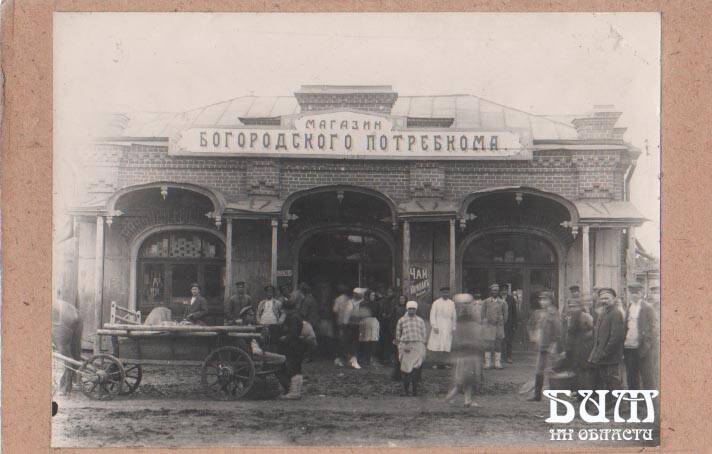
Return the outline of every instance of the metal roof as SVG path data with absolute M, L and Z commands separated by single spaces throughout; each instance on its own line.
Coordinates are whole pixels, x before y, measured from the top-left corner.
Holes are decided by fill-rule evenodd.
M 398 96 L 390 115 L 421 118 L 454 118 L 451 129 L 470 129 L 493 130 L 522 129 L 530 131 L 533 140 L 577 140 L 577 133 L 573 125 L 544 116 L 536 115 L 495 103 L 473 95 L 440 95 L 436 96 Z M 169 137 L 181 130 L 194 126 L 210 126 L 221 127 L 241 125 L 240 118 L 255 118 L 278 117 L 297 114 L 302 112 L 295 96 L 244 96 L 180 113 L 150 113 L 142 112 L 126 113 L 129 119 L 128 123 L 121 135 L 125 137 Z

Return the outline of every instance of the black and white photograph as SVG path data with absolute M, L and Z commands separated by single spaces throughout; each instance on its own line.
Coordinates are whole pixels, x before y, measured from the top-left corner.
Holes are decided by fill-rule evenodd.
M 252 446 L 373 447 L 531 447 L 626 448 L 660 446 L 660 32 L 659 13 L 71 13 L 53 13 L 53 196 L 52 311 L 53 447 L 247 447 Z

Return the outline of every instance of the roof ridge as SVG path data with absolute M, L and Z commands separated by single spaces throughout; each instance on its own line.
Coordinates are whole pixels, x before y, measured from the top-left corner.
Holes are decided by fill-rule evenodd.
M 399 97 L 411 98 L 420 97 L 471 97 L 479 99 L 479 100 L 488 102 L 504 108 L 520 112 L 524 114 L 541 118 L 551 122 L 556 123 L 573 129 L 573 126 L 556 120 L 548 117 L 544 115 L 530 112 L 517 108 L 502 104 L 503 103 L 496 102 L 478 95 L 470 94 L 448 94 L 446 95 L 399 95 Z

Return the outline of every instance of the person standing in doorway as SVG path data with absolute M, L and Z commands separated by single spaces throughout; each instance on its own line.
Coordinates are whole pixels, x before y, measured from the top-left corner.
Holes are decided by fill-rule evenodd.
M 399 295 L 394 311 L 392 330 L 394 337 L 392 342 L 395 348 L 394 361 L 394 367 L 391 376 L 392 380 L 397 381 L 401 381 L 400 362 L 397 347 L 397 343 L 395 339 L 395 335 L 398 322 L 407 312 L 406 306 L 407 300 L 407 295 Z
M 411 395 L 415 396 L 418 395 L 418 389 L 422 378 L 421 371 L 422 365 L 426 355 L 426 328 L 424 320 L 416 315 L 418 304 L 414 301 L 408 301 L 406 304 L 406 314 L 398 320 L 396 328 L 395 341 L 398 347 L 399 361 L 405 396 Z
M 267 327 L 268 338 L 267 343 L 267 348 L 271 349 L 275 347 L 275 343 L 278 335 L 279 325 L 283 321 L 282 301 L 275 297 L 275 288 L 271 284 L 264 287 L 266 298 L 259 303 L 256 314 L 257 323 Z
M 373 366 L 376 364 L 375 356 L 377 344 L 378 344 L 380 327 L 379 322 L 375 315 L 381 311 L 378 306 L 377 295 L 374 290 L 367 290 L 365 301 L 360 304 L 359 341 L 363 359 L 362 364 Z
M 356 357 L 356 353 L 358 342 L 358 321 L 357 306 L 354 302 L 356 297 L 356 292 L 361 290 L 357 288 L 352 292 L 353 298 L 349 297 L 347 288 L 341 285 L 336 289 L 339 294 L 335 300 L 333 310 L 336 318 L 337 332 L 340 347 L 339 356 L 334 360 L 335 365 L 342 367 L 346 364 L 356 369 L 361 369 Z M 362 297 L 357 301 L 360 303 Z
M 502 286 L 500 292 L 500 297 L 506 304 L 506 314 L 504 326 L 504 330 L 503 355 L 506 362 L 512 365 L 512 345 L 518 321 L 518 315 L 516 302 L 513 296 L 509 292 L 508 286 Z
M 619 370 L 619 365 L 622 360 L 625 336 L 625 324 L 623 316 L 615 305 L 616 293 L 612 288 L 601 288 L 598 292 L 598 303 L 600 307 L 594 330 L 593 348 L 589 360 L 595 370 L 595 385 L 593 389 L 611 391 L 621 389 L 621 382 Z M 609 403 L 613 401 L 612 394 L 608 393 Z M 609 404 L 607 408 L 613 408 Z
M 499 298 L 499 285 L 494 283 L 489 286 L 490 296 L 483 301 L 484 311 L 483 335 L 488 344 L 487 348 L 484 353 L 484 369 L 492 369 L 492 357 L 494 353 L 494 367 L 498 369 L 502 369 L 501 360 L 501 345 L 504 338 L 504 328 L 506 308 L 506 303 Z
M 655 363 L 654 356 L 658 340 L 657 319 L 654 309 L 646 302 L 642 301 L 642 284 L 635 282 L 628 285 L 629 299 L 629 305 L 627 309 L 625 318 L 626 328 L 626 335 L 624 343 L 624 361 L 626 369 L 627 384 L 629 390 L 647 389 L 648 390 L 657 389 Z
M 448 361 L 448 357 L 451 350 L 453 335 L 456 328 L 457 318 L 456 310 L 454 302 L 449 297 L 450 287 L 440 287 L 440 297 L 433 302 L 430 313 L 430 320 L 431 330 L 427 345 L 427 349 L 432 353 L 434 368 L 449 368 Z
M 393 348 L 394 330 L 397 319 L 394 320 L 395 316 L 396 300 L 394 289 L 389 287 L 386 291 L 386 295 L 380 300 L 380 315 L 379 313 L 380 333 L 379 340 L 380 344 L 381 358 L 384 365 L 390 365 L 393 361 Z
M 547 367 L 550 355 L 554 349 L 561 333 L 561 324 L 559 315 L 556 307 L 553 303 L 553 293 L 546 291 L 542 291 L 539 296 L 540 313 L 537 316 L 538 321 L 536 333 L 537 349 L 538 354 L 536 366 L 534 395 L 527 400 L 532 401 L 541 401 L 544 379 L 544 373 Z

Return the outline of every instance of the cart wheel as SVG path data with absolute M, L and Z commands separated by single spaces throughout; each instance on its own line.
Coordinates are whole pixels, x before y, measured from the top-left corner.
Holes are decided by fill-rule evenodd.
M 109 400 L 121 393 L 126 377 L 124 369 L 120 361 L 116 358 L 107 354 L 99 354 L 93 356 L 84 362 L 78 371 L 81 378 L 81 387 L 82 391 L 87 397 L 98 400 Z
M 217 349 L 210 353 L 203 362 L 201 381 L 207 392 L 214 398 L 224 400 L 234 400 L 243 397 L 253 386 L 255 379 L 255 367 L 251 358 L 245 351 L 233 346 L 226 346 Z
M 123 387 L 121 395 L 127 395 L 131 394 L 136 391 L 139 386 L 142 379 L 142 368 L 140 364 L 135 364 L 131 363 L 124 366 L 125 374 L 125 378 Z

